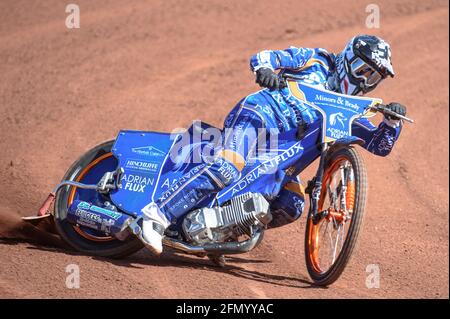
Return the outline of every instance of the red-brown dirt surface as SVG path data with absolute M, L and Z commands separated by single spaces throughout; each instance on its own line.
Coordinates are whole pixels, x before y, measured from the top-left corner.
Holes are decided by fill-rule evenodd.
M 165 0 L 139 1 L 75 1 L 81 8 L 81 28 L 70 30 L 65 27 L 65 1 L 6 0 L 0 3 L 0 238 L 0 297 L 65 298 L 93 297 L 196 298 L 266 297 L 273 298 L 408 298 L 413 297 L 448 298 L 449 211 L 448 206 L 449 151 L 448 144 L 449 124 L 448 1 L 376 1 L 381 10 L 381 29 L 365 28 L 365 1 L 224 1 L 171 1 Z M 408 106 L 408 115 L 416 120 L 416 125 L 405 125 L 401 138 L 390 156 L 382 158 L 363 152 L 369 175 L 369 199 L 364 227 L 357 250 L 340 280 L 327 289 L 312 288 L 304 263 L 303 240 L 305 228 L 304 219 L 288 226 L 267 232 L 264 242 L 251 253 L 231 258 L 226 269 L 213 268 L 208 260 L 166 253 L 157 260 L 144 250 L 120 261 L 81 255 L 57 246 L 58 242 L 21 224 L 20 217 L 35 213 L 43 200 L 75 159 L 89 148 L 116 135 L 120 128 L 169 131 L 176 127 L 185 127 L 195 118 L 220 126 L 227 112 L 244 96 L 258 89 L 248 66 L 249 56 L 263 49 L 281 49 L 290 46 L 323 47 L 331 51 L 340 50 L 355 33 L 371 33 L 379 35 L 391 42 L 397 77 L 386 81 L 373 93 L 387 101 L 399 101 Z M 79 264 L 81 272 L 81 289 L 67 289 L 65 284 L 67 264 Z M 365 284 L 368 264 L 378 264 L 381 272 L 380 289 L 368 289 Z

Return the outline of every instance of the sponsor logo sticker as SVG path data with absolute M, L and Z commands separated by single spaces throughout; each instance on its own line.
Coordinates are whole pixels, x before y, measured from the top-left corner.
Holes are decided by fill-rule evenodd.
M 124 174 L 121 179 L 122 186 L 124 190 L 132 191 L 133 192 L 144 193 L 146 188 L 146 186 L 150 185 L 151 187 L 154 183 L 154 178 L 133 174 Z
M 122 213 L 117 212 L 106 209 L 90 204 L 86 202 L 80 202 L 77 207 L 75 214 L 78 218 L 77 223 L 83 226 L 86 226 L 97 230 L 101 230 L 107 232 L 111 232 L 111 226 L 115 225 L 115 220 L 119 219 L 122 215 Z M 102 218 L 106 216 L 108 218 Z
M 166 154 L 166 153 L 160 150 L 155 147 L 151 146 L 143 146 L 145 147 L 140 147 L 132 148 L 132 151 L 133 153 L 145 156 L 165 156 Z
M 344 120 L 345 122 L 347 119 L 342 112 L 336 112 L 338 113 L 331 114 L 329 117 L 329 119 L 330 125 L 335 126 L 337 122 L 338 123 L 343 127 L 341 128 L 345 128 Z
M 159 168 L 159 164 L 148 161 L 139 160 L 135 159 L 126 159 L 125 163 L 124 168 L 131 170 L 148 173 L 157 173 Z

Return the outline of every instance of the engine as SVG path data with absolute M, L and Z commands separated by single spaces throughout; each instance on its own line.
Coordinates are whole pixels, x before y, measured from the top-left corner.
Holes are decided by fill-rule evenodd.
M 210 208 L 204 208 L 196 210 L 188 214 L 183 221 L 183 230 L 188 240 L 193 243 L 199 245 L 210 243 L 224 242 L 230 240 L 237 240 L 239 236 L 245 235 L 252 236 L 253 227 L 264 227 L 272 220 L 272 216 L 269 210 L 269 203 L 261 194 L 247 193 L 231 199 L 227 205 Z

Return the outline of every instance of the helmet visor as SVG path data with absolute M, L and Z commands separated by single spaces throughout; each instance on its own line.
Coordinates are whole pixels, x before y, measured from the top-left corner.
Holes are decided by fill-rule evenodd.
M 364 61 L 358 57 L 353 61 L 351 62 L 350 67 L 351 74 L 356 78 L 364 80 L 364 84 L 368 87 L 371 87 L 379 83 L 383 78 L 383 76 Z

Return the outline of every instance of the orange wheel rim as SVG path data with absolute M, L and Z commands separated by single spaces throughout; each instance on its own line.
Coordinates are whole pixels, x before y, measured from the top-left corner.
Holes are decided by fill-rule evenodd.
M 329 218 L 323 218 L 316 224 L 313 223 L 311 219 L 308 225 L 308 233 L 309 235 L 308 240 L 309 258 L 315 271 L 319 273 L 323 273 L 327 271 L 322 270 L 319 253 L 320 251 L 320 243 L 321 237 L 320 230 L 322 223 L 328 222 L 332 219 L 341 223 L 349 223 L 344 217 L 345 213 L 328 208 L 328 214 Z M 320 212 L 324 210 L 325 199 L 327 198 L 328 194 L 327 186 L 337 169 L 339 169 L 342 163 L 349 160 L 345 157 L 340 155 L 334 162 L 324 173 L 322 184 L 321 196 L 318 203 L 318 211 Z M 355 183 L 353 180 L 350 184 L 348 182 L 346 196 L 345 200 L 348 212 L 352 212 L 355 204 Z M 327 268 L 330 269 L 333 263 Z M 351 218 L 349 222 L 351 223 Z
M 76 182 L 80 182 L 87 173 L 100 162 L 114 155 L 110 152 L 105 154 L 104 154 L 93 161 L 82 170 L 79 175 L 75 180 Z M 89 240 L 94 241 L 102 242 L 114 240 L 114 238 L 110 236 L 101 237 L 92 235 L 83 231 L 79 226 L 75 225 L 73 227 L 76 232 L 83 237 Z M 72 186 L 69 194 L 68 203 L 68 208 L 72 204 L 76 193 L 77 187 Z

